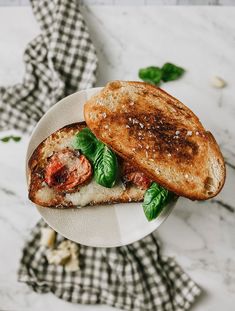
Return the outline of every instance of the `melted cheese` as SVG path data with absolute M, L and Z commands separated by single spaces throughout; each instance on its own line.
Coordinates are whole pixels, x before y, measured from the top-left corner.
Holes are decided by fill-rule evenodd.
M 46 203 L 49 202 L 55 198 L 55 191 L 51 188 L 50 188 L 45 184 L 43 187 L 36 192 L 36 197 L 37 201 L 44 202 Z
M 139 200 L 143 199 L 144 194 L 145 190 L 142 190 L 134 186 L 129 188 L 127 193 L 123 185 L 120 180 L 113 188 L 106 188 L 96 183 L 94 178 L 90 183 L 80 188 L 80 191 L 73 193 L 69 193 L 65 194 L 64 202 L 71 203 L 75 206 L 79 208 L 93 203 L 97 204 L 105 202 L 118 201 L 124 192 L 128 199 L 129 196 L 129 201 L 135 200 Z M 36 198 L 40 202 L 41 205 L 45 204 L 45 205 L 56 199 L 57 193 L 45 183 L 44 183 L 43 187 L 37 191 Z
M 74 136 L 69 137 L 68 135 L 63 136 L 63 134 L 58 133 L 57 136 L 58 136 L 56 140 L 54 137 L 54 140 L 51 136 L 47 138 L 49 139 L 45 145 L 42 150 L 43 158 L 46 158 L 50 156 L 55 152 L 64 150 L 66 148 L 71 148 L 74 138 Z
M 66 194 L 66 201 L 71 201 L 73 205 L 78 206 L 85 206 L 92 202 L 99 202 L 108 201 L 114 198 L 118 199 L 121 196 L 125 189 L 123 187 L 121 182 L 116 185 L 112 188 L 106 188 L 98 184 L 93 180 L 89 183 L 89 184 L 82 187 L 79 192 Z

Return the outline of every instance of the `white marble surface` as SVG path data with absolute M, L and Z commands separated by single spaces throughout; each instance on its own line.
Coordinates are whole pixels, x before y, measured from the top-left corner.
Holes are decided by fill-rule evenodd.
M 136 5 L 189 5 L 227 5 L 235 5 L 235 4 L 234 0 L 75 0 L 84 5 Z M 29 5 L 30 1 L 31 0 L 0 0 L 0 6 L 25 6 Z
M 125 7 L 94 7 L 82 9 L 88 22 L 91 34 L 98 51 L 100 62 L 98 78 L 98 86 L 111 79 L 137 79 L 137 72 L 140 67 L 150 65 L 160 65 L 167 61 L 171 61 L 186 68 L 187 72 L 181 80 L 163 85 L 165 89 L 180 99 L 195 111 L 207 128 L 214 133 L 228 162 L 227 169 L 227 179 L 224 189 L 218 197 L 205 203 L 191 202 L 182 198 L 173 213 L 159 230 L 159 236 L 163 242 L 165 254 L 173 256 L 189 274 L 204 289 L 204 294 L 192 310 L 199 311 L 233 311 L 235 307 L 235 211 L 234 195 L 235 175 L 235 100 L 234 94 L 235 84 L 234 74 L 235 70 L 235 52 L 235 8 L 225 8 L 199 7 L 195 8 Z M 30 229 L 39 218 L 37 211 L 27 201 L 24 172 L 24 159 L 28 136 L 19 143 L 0 144 L 0 310 L 59 310 L 114 310 L 105 306 L 78 306 L 61 301 L 50 294 L 43 295 L 35 294 L 23 284 L 17 282 L 16 275 L 21 249 Z M 38 28 L 29 8 L 0 8 L 0 85 L 5 85 L 21 81 L 24 70 L 22 55 L 25 44 L 38 33 Z M 215 74 L 227 80 L 228 86 L 222 90 L 212 88 L 209 81 Z M 0 133 L 1 137 L 6 133 Z

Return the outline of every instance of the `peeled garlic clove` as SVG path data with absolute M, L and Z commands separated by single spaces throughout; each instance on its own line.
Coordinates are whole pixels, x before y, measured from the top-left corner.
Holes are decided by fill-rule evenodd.
M 212 86 L 216 88 L 224 88 L 226 86 L 226 82 L 221 78 L 217 76 L 215 76 L 214 78 L 213 76 L 212 82 Z

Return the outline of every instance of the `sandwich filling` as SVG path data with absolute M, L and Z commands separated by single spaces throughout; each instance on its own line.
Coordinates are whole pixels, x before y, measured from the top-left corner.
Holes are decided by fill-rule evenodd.
M 90 163 L 86 157 L 78 152 L 75 152 L 67 148 L 63 150 L 56 152 L 48 159 L 48 163 L 45 169 L 45 181 L 49 187 L 54 187 L 58 191 L 74 191 L 78 190 L 79 186 L 83 185 L 88 182 L 91 178 L 92 174 L 92 168 Z
M 149 188 L 152 182 L 144 173 L 140 171 L 135 167 L 128 162 L 123 162 L 122 169 L 122 178 L 124 183 L 132 183 L 134 184 L 141 189 L 146 190 Z
M 81 187 L 82 187 L 91 181 L 92 176 L 93 172 L 91 163 L 87 158 L 78 151 L 74 151 L 66 147 L 65 149 L 55 152 L 47 160 L 47 165 L 45 168 L 45 181 L 48 186 L 59 192 L 72 192 L 79 191 Z M 143 173 L 133 166 L 128 162 L 123 161 L 122 166 L 121 180 L 124 185 L 133 184 L 137 187 L 144 190 L 148 189 L 151 184 L 151 180 Z
M 35 151 L 30 160 L 29 165 L 31 173 L 31 177 L 29 193 L 29 197 L 32 201 L 41 206 L 58 208 L 79 207 L 89 205 L 106 204 L 104 203 L 137 202 L 144 201 L 143 204 L 144 213 L 149 221 L 157 217 L 171 197 L 169 192 L 165 189 L 157 184 L 130 162 L 122 159 L 117 155 L 106 145 L 101 141 L 96 138 L 90 129 L 78 124 L 69 126 L 57 131 L 47 138 Z M 67 134 L 63 139 L 63 133 Z

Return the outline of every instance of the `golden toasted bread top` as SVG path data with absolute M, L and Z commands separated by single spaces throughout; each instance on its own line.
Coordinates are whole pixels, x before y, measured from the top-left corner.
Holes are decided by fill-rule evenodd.
M 127 159 L 154 180 L 163 186 L 179 195 L 194 199 L 202 200 L 215 196 L 222 188 L 225 178 L 225 169 L 223 157 L 217 144 L 211 133 L 206 131 L 195 114 L 187 107 L 178 100 L 157 87 L 142 82 L 112 81 L 104 89 L 88 101 L 84 107 L 85 120 L 92 131 L 99 139 L 108 145 L 123 158 Z

